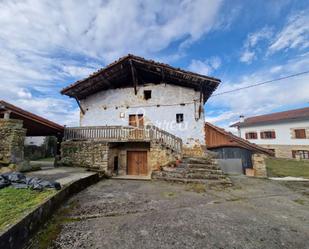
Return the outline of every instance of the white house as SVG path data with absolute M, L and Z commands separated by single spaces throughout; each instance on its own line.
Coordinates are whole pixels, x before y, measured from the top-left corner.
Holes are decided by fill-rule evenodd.
M 303 109 L 298 109 L 281 112 L 246 118 L 241 117 L 240 121 L 232 125 L 232 127 L 238 127 L 239 136 L 261 146 L 274 151 L 277 157 L 288 158 L 294 158 L 309 159 L 309 108 L 301 108 Z
M 122 174 L 148 174 L 153 169 L 157 167 L 160 160 L 167 161 L 166 157 L 162 160 L 162 156 L 167 154 L 161 150 L 172 150 L 167 156 L 175 156 L 174 152 L 180 156 L 184 154 L 197 155 L 203 154 L 203 148 L 205 144 L 204 123 L 204 113 L 203 106 L 209 97 L 219 84 L 221 80 L 190 72 L 132 55 L 128 55 L 111 64 L 86 78 L 73 84 L 62 90 L 62 94 L 75 98 L 81 110 L 80 119 L 80 127 L 66 128 L 65 140 L 94 140 L 107 142 L 107 157 L 102 161 L 107 160 L 109 166 L 108 171 L 112 172 L 116 169 L 122 168 Z M 100 169 L 103 162 L 95 163 L 100 160 L 93 159 L 88 165 L 96 163 Z M 136 169 L 138 164 L 142 164 L 144 168 L 141 173 Z M 161 149 L 160 153 L 154 152 L 159 144 Z M 79 155 L 85 153 L 79 151 Z

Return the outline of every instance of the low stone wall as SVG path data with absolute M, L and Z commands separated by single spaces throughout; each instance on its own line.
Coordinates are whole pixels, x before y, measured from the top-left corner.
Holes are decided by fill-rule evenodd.
M 309 152 L 309 143 L 308 141 L 308 145 L 259 145 L 261 146 L 268 149 L 274 149 L 275 151 L 275 157 L 282 158 L 293 158 L 292 155 L 292 151 L 295 150 L 308 150 Z
M 24 141 L 26 133 L 26 129 L 23 128 L 23 121 L 14 119 L 0 119 L 0 166 L 2 164 L 7 165 L 11 163 L 18 164 L 22 162 L 24 158 Z
M 265 159 L 268 157 L 264 154 L 260 154 L 257 153 L 253 154 L 252 155 L 252 161 L 254 172 L 254 176 L 259 177 L 267 177 L 266 163 Z
M 100 141 L 86 140 L 88 141 L 65 141 L 61 143 L 61 164 L 69 166 L 73 166 L 84 167 L 88 168 L 92 170 L 97 170 L 103 172 L 107 172 L 108 166 L 108 147 L 109 149 L 108 143 Z

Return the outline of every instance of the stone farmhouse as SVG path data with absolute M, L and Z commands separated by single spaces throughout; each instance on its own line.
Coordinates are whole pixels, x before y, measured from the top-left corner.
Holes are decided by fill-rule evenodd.
M 64 140 L 62 144 L 62 163 L 70 165 L 80 165 L 112 175 L 142 175 L 149 176 L 154 169 L 186 156 L 204 156 L 205 145 L 204 114 L 204 104 L 219 85 L 221 80 L 190 72 L 164 64 L 132 55 L 128 55 L 85 78 L 63 89 L 61 93 L 75 99 L 80 107 L 80 127 L 66 127 L 64 133 Z
M 309 107 L 305 108 L 286 111 L 268 114 L 259 116 L 245 118 L 241 118 L 240 121 L 232 125 L 232 127 L 237 127 L 238 129 L 239 136 L 258 145 L 273 151 L 276 157 L 286 158 L 309 159 Z

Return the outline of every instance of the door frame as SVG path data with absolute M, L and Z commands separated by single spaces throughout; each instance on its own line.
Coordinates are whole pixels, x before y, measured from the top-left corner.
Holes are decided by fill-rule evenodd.
M 127 150 L 126 151 L 126 174 L 129 175 L 128 172 L 128 167 L 129 169 L 128 164 L 129 166 L 128 157 L 128 152 L 146 152 L 146 164 L 147 174 L 145 175 L 149 175 L 150 174 L 149 169 L 149 163 L 148 165 L 149 157 L 149 150 L 143 149 L 129 149 Z M 140 176 L 144 176 L 142 175 L 136 175 L 137 177 Z

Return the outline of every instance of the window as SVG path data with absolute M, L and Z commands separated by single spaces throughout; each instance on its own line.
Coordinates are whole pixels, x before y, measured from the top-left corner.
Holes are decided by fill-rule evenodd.
M 304 129 L 296 129 L 294 130 L 295 134 L 295 138 L 300 139 L 305 139 L 306 137 L 306 130 Z
M 144 99 L 147 100 L 151 98 L 152 91 L 150 90 L 144 90 Z
M 261 139 L 275 139 L 276 137 L 275 131 L 264 131 L 260 133 Z
M 144 121 L 143 114 L 134 115 L 136 114 L 132 115 L 129 115 L 129 126 L 131 126 L 140 127 L 144 125 Z
M 295 158 L 296 158 L 296 155 L 299 155 L 299 158 L 302 159 L 309 159 L 309 151 L 304 150 L 300 150 L 296 151 L 297 150 L 293 150 L 292 153 L 292 157 Z
M 176 122 L 179 123 L 183 122 L 184 120 L 184 116 L 181 112 L 181 114 L 176 114 Z
M 257 139 L 257 132 L 249 132 L 245 134 L 246 139 Z

